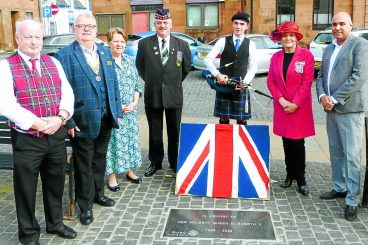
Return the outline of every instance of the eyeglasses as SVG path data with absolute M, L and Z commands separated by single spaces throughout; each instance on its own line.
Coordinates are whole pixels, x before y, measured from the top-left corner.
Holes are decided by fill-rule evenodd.
M 75 26 L 82 30 L 87 28 L 88 26 L 88 29 L 95 29 L 96 27 L 96 25 L 86 24 L 79 24 Z

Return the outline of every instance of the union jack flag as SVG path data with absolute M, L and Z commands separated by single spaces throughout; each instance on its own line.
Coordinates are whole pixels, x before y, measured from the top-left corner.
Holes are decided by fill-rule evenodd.
M 269 155 L 270 143 L 268 126 L 264 125 L 257 125 L 245 126 L 241 125 L 207 124 L 192 124 L 182 123 L 181 126 L 178 162 L 178 169 L 176 179 L 176 194 L 228 198 L 257 198 L 268 199 L 270 186 L 269 169 Z

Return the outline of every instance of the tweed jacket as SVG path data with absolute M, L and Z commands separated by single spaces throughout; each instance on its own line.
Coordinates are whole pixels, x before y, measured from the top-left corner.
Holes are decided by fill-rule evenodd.
M 145 105 L 150 107 L 157 108 L 163 107 L 166 108 L 180 108 L 183 104 L 183 93 L 182 82 L 190 71 L 191 69 L 191 53 L 188 44 L 170 34 L 169 57 L 166 67 L 162 65 L 160 51 L 157 34 L 143 39 L 139 42 L 136 62 L 136 66 L 140 76 L 145 81 L 144 98 Z
M 276 53 L 272 56 L 267 81 L 267 85 L 274 99 L 273 101 L 274 107 L 273 130 L 274 134 L 291 139 L 299 139 L 314 135 L 315 135 L 314 121 L 312 109 L 312 96 L 311 89 L 314 73 L 314 60 L 313 56 L 309 50 L 297 46 L 287 71 L 286 77 L 285 79 L 283 73 L 284 53 L 284 49 Z M 279 103 L 280 97 L 284 97 L 287 100 L 297 105 L 298 109 L 292 113 L 286 113 L 283 108 Z
M 101 109 L 99 105 L 99 98 L 101 95 L 97 85 L 96 76 L 89 67 L 82 50 L 78 42 L 74 40 L 74 42 L 58 51 L 55 56 L 61 63 L 70 84 L 73 89 L 75 100 L 75 111 L 73 116 L 67 123 L 67 128 L 71 128 L 78 126 L 81 130 L 80 132 L 76 132 L 76 137 L 89 137 L 93 139 L 98 136 L 101 124 Z M 107 100 L 113 119 L 113 127 L 118 128 L 118 118 L 122 118 L 121 101 L 115 69 L 115 64 L 109 49 L 106 47 L 96 44 L 99 56 L 107 87 Z
M 345 41 L 338 54 L 331 70 L 329 86 L 330 94 L 338 103 L 333 106 L 333 111 L 340 113 L 363 112 L 368 110 L 368 41 L 360 37 L 357 37 L 351 34 Z M 317 94 L 318 98 L 323 94 L 329 95 L 328 92 L 328 83 L 327 78 L 330 65 L 330 58 L 336 46 L 332 43 L 326 47 L 322 59 L 321 69 L 317 81 Z

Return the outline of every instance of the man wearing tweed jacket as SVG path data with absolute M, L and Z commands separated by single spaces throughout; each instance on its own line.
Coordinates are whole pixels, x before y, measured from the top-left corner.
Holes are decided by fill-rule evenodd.
M 110 138 L 112 127 L 118 127 L 118 119 L 122 117 L 121 103 L 116 74 L 114 68 L 114 62 L 108 48 L 99 45 L 95 43 L 97 31 L 96 22 L 95 18 L 87 13 L 77 16 L 75 24 L 75 31 L 76 41 L 67 46 L 56 53 L 55 57 L 59 59 L 65 71 L 67 77 L 73 89 L 75 97 L 75 111 L 74 116 L 67 122 L 68 133 L 71 138 L 75 170 L 76 194 L 76 201 L 81 211 L 80 220 L 83 225 L 90 225 L 93 221 L 92 207 L 94 202 L 104 206 L 110 207 L 115 205 L 115 201 L 109 198 L 104 195 L 104 176 L 106 164 L 106 155 L 108 144 Z

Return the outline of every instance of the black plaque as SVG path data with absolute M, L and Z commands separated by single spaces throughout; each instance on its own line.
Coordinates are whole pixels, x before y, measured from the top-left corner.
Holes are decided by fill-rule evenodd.
M 238 239 L 261 240 L 275 240 L 275 236 L 269 211 L 241 211 L 223 210 L 171 209 L 168 217 L 163 235 L 165 237 L 181 237 L 204 238 Z

